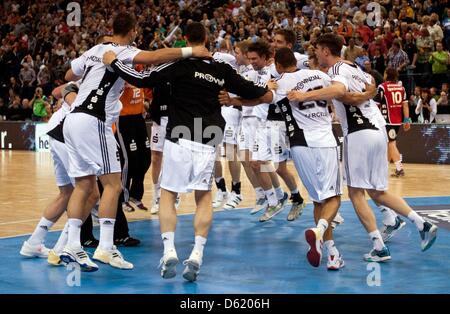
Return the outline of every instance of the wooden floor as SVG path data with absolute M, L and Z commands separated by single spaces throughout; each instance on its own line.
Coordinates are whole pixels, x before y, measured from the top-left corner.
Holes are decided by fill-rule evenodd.
M 53 172 L 53 165 L 49 153 L 37 153 L 25 151 L 11 151 L 1 150 L 0 155 L 0 237 L 12 236 L 31 233 L 41 216 L 42 212 L 46 206 L 57 194 Z M 403 196 L 442 196 L 449 195 L 450 177 L 450 165 L 437 165 L 405 164 L 406 176 L 403 178 L 390 178 L 390 191 Z M 242 170 L 242 186 L 244 200 L 241 207 L 249 207 L 254 204 L 254 196 L 244 172 Z M 195 208 L 192 195 L 183 195 L 179 213 L 191 213 Z M 149 172 L 146 179 L 146 190 L 143 201 L 147 206 L 151 205 L 153 189 Z M 149 214 L 148 212 L 141 212 L 126 213 L 130 221 L 136 220 L 158 218 Z M 227 188 L 231 184 L 227 169 L 225 169 L 227 184 Z M 61 228 L 65 221 L 65 217 L 54 228 Z M 301 191 L 303 196 L 308 195 L 302 186 Z M 289 168 L 296 174 L 294 167 L 290 163 Z M 344 199 L 348 199 L 345 191 Z

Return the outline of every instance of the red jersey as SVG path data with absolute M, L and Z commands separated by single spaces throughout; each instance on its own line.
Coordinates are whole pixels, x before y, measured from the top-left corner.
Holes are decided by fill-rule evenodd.
M 396 125 L 401 125 L 403 121 L 403 104 L 406 100 L 406 93 L 404 88 L 401 84 L 397 83 L 390 82 L 386 82 L 379 85 L 378 90 L 378 97 L 377 97 L 380 102 L 380 109 L 383 116 L 387 124 Z

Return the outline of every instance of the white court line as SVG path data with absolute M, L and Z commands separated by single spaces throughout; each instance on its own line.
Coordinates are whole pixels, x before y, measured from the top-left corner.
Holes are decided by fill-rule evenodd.
M 449 195 L 446 195 L 442 196 L 416 196 L 402 197 L 405 199 L 426 198 L 435 197 L 450 197 Z M 130 217 L 133 220 L 127 222 L 130 222 L 128 223 L 144 221 L 159 220 L 158 216 L 152 218 L 133 219 Z M 230 209 L 228 210 L 222 209 L 218 210 L 214 210 L 214 212 L 223 212 L 227 211 L 228 212 L 246 209 L 250 209 L 252 207 L 243 207 L 241 208 Z M 33 219 L 31 220 L 17 221 L 2 223 L 0 223 L 0 225 L 5 225 L 18 223 L 22 222 L 26 222 L 39 221 L 39 219 Z M 31 233 L 27 233 L 23 234 L 15 235 L 12 236 L 0 237 L 0 239 L 5 239 L 31 235 Z M 196 213 L 183 213 L 176 215 L 179 216 L 193 215 Z M 56 229 L 49 231 L 50 232 L 57 232 L 63 230 L 61 229 Z M 350 202 L 350 200 L 346 200 L 341 203 L 347 202 Z M 305 204 L 312 204 L 312 202 L 308 202 Z M 422 206 L 427 206 L 425 205 L 419 205 Z M 99 225 L 93 225 L 95 226 L 93 227 L 97 226 Z M 429 205 L 432 206 L 436 206 L 434 205 Z

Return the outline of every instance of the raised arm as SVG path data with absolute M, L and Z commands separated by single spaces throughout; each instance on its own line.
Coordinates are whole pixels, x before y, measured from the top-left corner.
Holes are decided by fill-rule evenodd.
M 197 47 L 174 48 L 166 48 L 160 49 L 153 51 L 141 51 L 134 57 L 133 62 L 137 64 L 155 65 L 172 61 L 179 59 L 193 57 L 205 58 L 212 57 L 210 52 L 205 47 L 201 46 L 195 46 Z

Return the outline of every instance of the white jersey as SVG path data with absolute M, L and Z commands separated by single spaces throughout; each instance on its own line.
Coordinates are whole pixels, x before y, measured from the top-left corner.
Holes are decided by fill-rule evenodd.
M 235 69 L 237 68 L 236 59 L 232 54 L 220 52 L 215 52 L 213 55 L 213 59 L 217 61 L 226 63 L 230 65 L 233 69 Z
M 286 96 L 289 91 L 294 90 L 306 92 L 323 88 L 331 85 L 331 80 L 327 74 L 317 70 L 298 70 L 295 72 L 282 74 L 278 82 L 278 88 L 274 97 L 274 101 L 280 107 L 284 114 L 291 146 L 324 147 L 336 147 L 337 143 L 332 130 L 332 119 L 328 109 L 326 101 L 311 101 L 305 102 L 289 101 Z
M 340 100 L 332 99 L 336 112 L 336 114 L 341 124 L 344 136 L 354 132 L 366 129 L 381 129 L 380 122 L 382 118 L 381 113 L 374 102 L 367 101 L 357 106 L 345 105 Z M 338 82 L 343 84 L 348 92 L 363 92 L 365 89 L 365 84 L 372 84 L 369 78 L 356 64 L 349 64 L 345 62 L 339 61 L 328 70 L 328 74 L 331 78 L 332 82 Z
M 300 69 L 309 69 L 309 59 L 308 55 L 301 54 L 297 52 L 294 52 L 294 55 L 297 61 L 297 68 Z M 277 78 L 281 77 L 280 76 L 276 69 L 275 63 L 272 63 L 270 66 L 270 70 L 272 77 Z
M 255 83 L 258 81 L 258 72 L 254 70 L 252 65 L 250 64 L 248 65 L 241 65 L 237 67 L 237 71 L 240 75 L 246 79 Z M 254 106 L 242 106 L 242 116 L 245 117 L 249 117 L 254 116 Z
M 258 73 L 257 74 L 256 81 L 254 81 L 255 84 L 262 87 L 266 87 L 268 82 L 271 78 L 270 68 L 271 67 L 267 66 L 256 72 Z M 264 121 L 268 119 L 270 105 L 268 103 L 264 103 L 256 106 L 255 106 L 253 111 L 255 115 L 255 116 Z
M 129 46 L 124 46 L 113 43 L 104 43 L 95 46 L 76 59 L 72 61 L 71 68 L 75 75 L 82 76 L 82 78 L 78 94 L 73 105 L 73 112 L 83 112 L 94 116 L 103 121 L 108 125 L 112 125 L 119 117 L 121 109 L 121 105 L 118 101 L 124 88 L 125 81 L 107 67 L 102 62 L 103 54 L 110 50 L 116 53 L 118 59 L 128 65 L 132 65 L 134 57 L 141 51 L 139 49 Z

